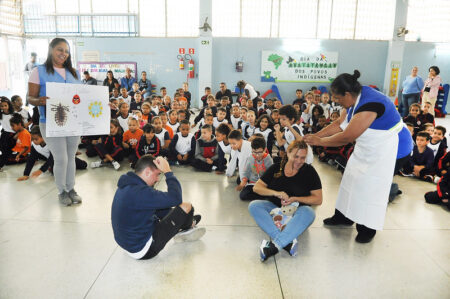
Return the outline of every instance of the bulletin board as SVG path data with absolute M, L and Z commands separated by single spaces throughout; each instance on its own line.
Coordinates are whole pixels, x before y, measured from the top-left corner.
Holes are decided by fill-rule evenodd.
M 99 85 L 101 85 L 106 77 L 107 71 L 111 70 L 113 73 L 115 78 L 120 82 L 120 78 L 124 77 L 126 73 L 125 72 L 126 68 L 131 68 L 132 76 L 138 79 L 137 74 L 137 62 L 78 62 L 78 68 L 82 77 L 84 71 L 88 71 L 91 77 L 97 79 Z

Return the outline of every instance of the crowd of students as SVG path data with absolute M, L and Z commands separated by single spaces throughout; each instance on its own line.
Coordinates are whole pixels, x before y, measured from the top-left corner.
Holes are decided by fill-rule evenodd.
M 90 164 L 91 169 L 110 165 L 118 171 L 124 159 L 133 168 L 140 157 L 147 154 L 166 157 L 171 165 L 189 165 L 198 170 L 233 176 L 238 167 L 237 188 L 243 201 L 258 198 L 251 188 L 267 168 L 275 162 L 280 162 L 289 144 L 305 134 L 317 132 L 339 118 L 343 108 L 326 92 L 322 93 L 314 87 L 304 94 L 299 88 L 291 105 L 284 105 L 278 98 L 249 98 L 247 94 L 238 95 L 235 101 L 225 83 L 220 83 L 220 88 L 215 97 L 211 92 L 211 88 L 207 87 L 201 99 L 203 106 L 196 116 L 189 108 L 191 97 L 187 83 L 177 90 L 172 99 L 167 93 L 166 88 L 162 87 L 158 95 L 148 95 L 148 90 L 140 88 L 139 83 L 135 82 L 130 85 L 132 89 L 112 87 L 110 94 L 111 117 L 110 134 L 105 136 L 82 136 L 80 148 L 86 148 L 86 156 L 100 158 Z M 35 162 L 40 159 L 47 161 L 39 170 L 32 173 L 33 177 L 52 169 L 52 157 L 42 138 L 37 124 L 38 114 L 36 108 L 31 115 L 23 106 L 22 98 L 14 96 L 10 99 L 1 97 L 0 114 L 2 133 L 0 139 L 0 170 L 7 164 L 27 162 L 21 180 L 27 179 Z M 410 158 L 400 170 L 400 174 L 438 183 L 438 196 L 440 202 L 448 203 L 448 194 L 439 191 L 446 189 L 448 166 L 446 130 L 443 126 L 434 126 L 434 117 L 429 111 L 431 105 L 425 102 L 422 111 L 419 104 L 410 105 L 409 115 L 404 118 L 416 144 Z M 338 147 L 314 147 L 308 152 L 307 163 L 312 163 L 312 153 L 316 154 L 320 161 L 335 166 L 342 172 L 353 150 L 354 143 Z M 83 160 L 76 158 L 77 169 L 85 169 L 87 164 Z M 427 202 L 438 202 L 434 199 Z

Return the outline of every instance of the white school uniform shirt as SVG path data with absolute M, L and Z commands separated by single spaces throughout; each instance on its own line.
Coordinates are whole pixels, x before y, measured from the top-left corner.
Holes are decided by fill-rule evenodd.
M 329 109 L 329 115 L 331 116 L 332 113 L 336 111 L 340 113 L 338 114 L 341 114 L 341 111 L 343 107 L 338 104 L 334 102 L 332 102 Z
M 315 107 L 315 104 L 311 104 L 310 108 L 308 113 L 302 112 L 301 117 L 304 123 L 309 123 L 311 119 L 312 115 L 313 108 Z
M 236 166 L 238 163 L 239 171 L 239 177 L 241 178 L 245 177 L 245 168 L 247 161 L 248 158 L 252 155 L 251 142 L 247 141 L 248 140 L 243 140 L 242 142 L 241 151 L 233 150 L 231 150 L 231 159 L 227 168 L 226 173 L 227 176 L 233 176 L 234 172 L 235 172 Z
M 224 153 L 227 154 L 231 154 L 231 145 L 229 145 L 231 144 L 225 145 L 223 141 L 219 142 L 218 143 L 218 144 L 221 148 Z
M 176 152 L 182 155 L 184 155 L 188 153 L 191 149 L 191 146 L 192 140 L 194 136 L 192 133 L 190 133 L 185 137 L 182 136 L 181 132 L 178 132 L 176 135 L 178 136 L 178 140 L 175 147 Z
M 220 124 L 228 124 L 228 123 L 227 119 L 224 119 L 221 121 L 218 120 L 217 117 L 214 117 L 213 120 L 213 125 L 216 130 L 218 128 Z
M 327 103 L 327 104 L 320 103 L 319 105 L 323 108 L 324 114 L 324 116 L 328 119 L 329 119 L 330 113 L 329 113 L 331 105 Z
M 50 155 L 50 151 L 47 144 L 43 147 L 41 145 L 37 145 L 33 142 L 32 141 L 32 146 L 36 151 L 37 152 L 48 159 Z
M 267 144 L 268 140 L 268 137 L 269 135 L 272 131 L 272 129 L 268 128 L 262 132 L 260 128 L 256 128 L 255 132 L 253 133 L 256 134 L 258 133 L 263 135 L 266 142 Z
M 119 102 L 122 98 L 123 101 L 129 105 L 131 104 L 131 97 L 129 94 L 127 98 L 125 98 L 122 96 L 119 97 Z
M 155 135 L 160 141 L 161 147 L 163 147 L 165 143 L 165 138 L 164 140 L 165 133 L 168 131 L 164 128 L 163 127 L 160 133 L 156 133 L 155 131 Z
M 433 145 L 433 143 L 432 145 L 430 141 L 427 146 L 427 147 L 431 149 L 433 152 L 435 158 L 438 151 L 440 145 L 442 141 L 437 142 L 439 143 Z
M 271 109 L 266 109 L 266 113 L 270 116 L 271 116 L 271 111 L 272 113 Z
M 180 126 L 179 122 L 176 122 L 176 123 L 172 125 L 169 120 L 167 123 L 167 124 L 173 131 L 175 134 L 177 131 L 179 126 Z
M 12 128 L 10 124 L 10 119 L 12 118 L 12 114 L 7 114 L 9 115 L 4 114 L 2 115 L 1 124 L 4 131 L 11 133 L 15 133 L 15 132 Z
M 159 107 L 157 106 L 155 107 L 151 106 L 151 111 L 154 111 L 157 116 L 159 113 Z
M 247 83 L 244 88 L 244 91 L 246 88 L 249 92 L 250 97 L 249 98 L 253 100 L 254 99 L 257 97 L 257 94 L 253 86 Z
M 249 138 L 253 135 L 255 134 L 256 127 L 254 126 L 252 127 L 248 122 L 244 128 L 243 126 L 243 133 L 242 131 L 243 138 L 247 139 Z M 248 138 L 247 137 L 248 135 Z
M 120 114 L 117 118 L 117 119 L 119 122 L 119 123 L 125 133 L 129 128 L 128 125 L 128 116 L 127 118 L 123 118 Z
M 23 108 L 19 111 L 15 113 L 19 113 L 22 117 L 24 121 L 25 125 L 28 122 L 29 118 L 29 114 L 28 110 L 27 110 L 24 108 Z
M 239 121 L 241 120 L 240 116 L 239 118 L 237 118 L 232 115 L 231 114 L 230 120 L 231 118 L 231 123 L 233 127 L 233 129 L 239 129 Z

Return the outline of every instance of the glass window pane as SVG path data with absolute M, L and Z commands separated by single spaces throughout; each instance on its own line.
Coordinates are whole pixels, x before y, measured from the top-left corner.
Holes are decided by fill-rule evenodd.
M 273 0 L 272 7 L 272 13 L 271 20 L 272 18 L 271 27 L 271 37 L 278 37 L 278 33 L 279 17 L 279 1 L 281 0 Z
M 140 29 L 140 35 L 143 36 L 160 37 L 164 37 L 166 33 L 165 16 L 165 0 L 159 0 L 145 1 L 141 0 L 139 9 L 140 13 L 139 25 Z M 149 10 L 153 13 L 148 14 Z
M 182 1 L 176 0 L 167 0 L 167 36 L 176 37 L 194 37 L 199 35 L 199 0 L 186 0 Z
M 328 39 L 330 35 L 331 16 L 332 10 L 332 0 L 319 0 L 318 24 L 316 25 L 318 26 L 317 33 L 317 38 L 322 39 Z
M 270 29 L 271 7 L 271 0 L 242 0 L 242 37 L 270 37 Z
M 91 0 L 79 0 L 80 6 L 80 13 L 91 13 Z M 92 0 L 94 1 L 96 0 Z
M 124 13 L 124 14 L 128 13 L 128 1 L 126 0 L 92 0 L 92 7 L 93 13 Z
M 330 38 L 335 39 L 353 39 L 354 35 L 354 30 L 356 10 L 356 0 L 333 0 L 332 20 L 331 27 L 331 34 Z
M 411 41 L 419 40 L 429 42 L 450 42 L 450 36 L 449 32 L 450 24 L 450 1 L 446 0 L 425 1 L 423 0 L 410 0 L 408 3 L 408 8 L 407 25 L 406 27 L 409 31 L 405 38 L 406 40 Z
M 319 0 L 281 0 L 280 17 L 280 37 L 291 38 L 316 38 L 317 1 Z
M 78 0 L 69 0 L 71 1 L 63 0 L 55 0 L 56 4 L 56 13 L 63 13 L 78 14 L 79 12 L 79 5 Z
M 385 40 L 391 39 L 393 35 L 395 15 L 395 8 L 396 4 L 395 0 L 377 0 L 376 2 L 371 0 L 358 0 L 357 16 L 355 34 L 355 39 Z
M 212 5 L 212 24 L 213 36 L 232 37 L 240 37 L 240 0 L 213 0 Z

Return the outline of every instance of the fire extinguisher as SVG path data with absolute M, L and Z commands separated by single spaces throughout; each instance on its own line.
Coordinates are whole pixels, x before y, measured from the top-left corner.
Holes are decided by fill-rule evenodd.
M 188 71 L 188 76 L 189 78 L 193 78 L 195 77 L 194 70 L 194 60 L 191 58 L 189 61 L 188 65 L 189 73 Z
M 182 55 L 178 55 L 177 57 L 179 61 L 179 69 L 182 70 L 184 69 L 184 57 Z

